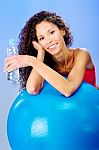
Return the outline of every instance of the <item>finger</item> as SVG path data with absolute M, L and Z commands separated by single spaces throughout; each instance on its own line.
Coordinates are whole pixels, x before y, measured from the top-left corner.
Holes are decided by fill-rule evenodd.
M 39 51 L 39 50 L 43 50 L 42 49 L 41 45 L 37 42 L 36 41 L 32 41 L 32 43 L 35 49 Z
M 12 64 L 10 65 L 5 68 L 6 73 L 7 72 L 10 72 L 18 68 L 14 65 L 16 64 Z
M 17 61 L 16 61 L 12 59 L 7 59 L 4 65 L 4 71 L 8 71 L 9 67 L 13 66 L 15 68 L 19 67 L 18 66 L 18 65 Z
M 14 61 L 10 59 L 6 59 L 4 65 L 5 70 L 9 65 L 10 65 L 14 63 Z
M 6 58 L 4 62 L 5 67 L 6 66 L 10 64 L 15 61 L 14 56 L 10 56 Z

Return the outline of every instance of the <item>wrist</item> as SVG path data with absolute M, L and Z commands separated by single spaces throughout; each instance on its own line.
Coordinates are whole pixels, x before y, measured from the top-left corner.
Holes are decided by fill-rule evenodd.
M 44 61 L 45 51 L 38 51 L 37 59 L 43 62 Z
M 26 66 L 30 66 L 33 67 L 33 65 L 35 62 L 35 61 L 37 58 L 33 56 L 25 55 L 26 59 L 26 62 L 29 64 Z

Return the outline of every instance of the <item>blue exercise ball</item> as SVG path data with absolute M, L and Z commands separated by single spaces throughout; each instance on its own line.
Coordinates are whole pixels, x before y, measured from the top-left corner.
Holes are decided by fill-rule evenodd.
M 67 98 L 65 97 L 53 87 L 45 81 L 44 87 L 39 95 L 32 95 L 28 94 L 26 90 L 23 90 L 18 96 L 15 100 L 11 108 L 8 116 L 7 125 L 7 133 L 9 142 L 12 149 L 13 150 L 69 150 L 99 150 L 99 91 L 95 88 L 87 83 L 84 82 L 77 91 L 72 96 Z

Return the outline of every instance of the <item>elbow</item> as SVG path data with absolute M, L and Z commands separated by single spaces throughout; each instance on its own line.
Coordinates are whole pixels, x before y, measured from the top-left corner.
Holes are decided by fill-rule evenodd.
M 65 98 L 66 97 L 70 97 L 73 93 L 71 92 L 67 92 L 69 93 L 64 93 Z
M 39 93 L 39 90 L 34 89 L 36 88 L 30 87 L 26 87 L 27 92 L 32 95 L 35 95 Z
M 70 97 L 71 96 L 76 92 L 77 88 L 73 85 L 72 84 L 71 88 L 70 88 L 66 91 L 64 93 L 65 98 L 66 97 Z
M 26 88 L 28 93 L 32 95 L 35 95 L 35 90 Z

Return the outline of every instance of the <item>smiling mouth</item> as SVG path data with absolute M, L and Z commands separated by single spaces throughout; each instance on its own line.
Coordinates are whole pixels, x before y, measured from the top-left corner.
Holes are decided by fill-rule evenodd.
M 48 49 L 55 49 L 57 45 L 57 44 L 58 43 L 54 44 L 48 47 Z

